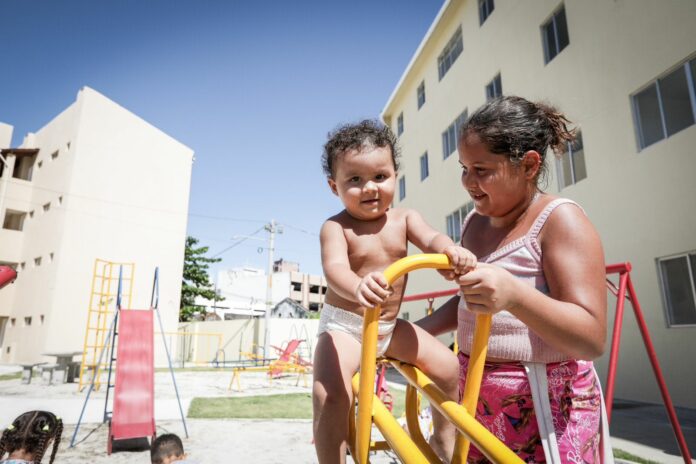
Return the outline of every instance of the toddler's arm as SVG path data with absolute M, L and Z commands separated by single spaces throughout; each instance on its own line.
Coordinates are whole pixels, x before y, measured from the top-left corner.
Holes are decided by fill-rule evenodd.
M 371 272 L 361 278 L 352 270 L 348 257 L 348 248 L 342 226 L 337 222 L 329 220 L 322 227 L 320 234 L 322 265 L 329 287 L 341 297 L 347 300 L 356 302 L 363 306 L 372 307 L 378 304 L 382 304 L 391 293 L 386 279 L 381 272 Z
M 432 228 L 422 217 L 416 210 L 409 210 L 406 217 L 408 239 L 415 245 L 424 252 L 437 253 L 443 253 L 447 255 L 453 267 L 453 271 L 446 271 L 441 273 L 450 280 L 454 279 L 457 275 L 461 275 L 473 270 L 476 266 L 477 260 L 475 255 L 467 249 L 460 246 L 455 245 L 452 239 Z

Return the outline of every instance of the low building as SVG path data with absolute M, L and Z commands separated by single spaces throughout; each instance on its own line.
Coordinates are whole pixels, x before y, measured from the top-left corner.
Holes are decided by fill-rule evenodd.
M 166 330 L 176 331 L 178 319 L 193 151 L 189 148 L 93 89 L 84 86 L 78 93 L 75 102 L 34 133 L 27 134 L 19 148 L 11 148 L 13 127 L 0 123 L 0 148 L 9 165 L 0 167 L 0 263 L 15 267 L 19 274 L 16 282 L 0 291 L 0 363 L 34 362 L 42 360 L 42 353 L 82 351 L 96 258 L 117 262 L 136 263 L 131 304 L 136 308 L 149 308 L 154 269 L 159 266 L 160 310 Z

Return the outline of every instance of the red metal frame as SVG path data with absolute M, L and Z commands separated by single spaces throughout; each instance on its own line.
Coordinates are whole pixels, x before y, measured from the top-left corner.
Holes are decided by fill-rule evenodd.
M 616 373 L 620 342 L 625 299 L 628 299 L 632 306 L 657 383 L 679 447 L 685 464 L 691 464 L 691 456 L 683 434 L 656 355 L 630 275 L 632 268 L 630 262 L 606 265 L 606 275 L 619 274 L 619 283 L 618 287 L 607 277 L 607 287 L 617 298 L 614 327 L 612 337 L 607 379 L 605 387 L 605 398 L 608 420 L 611 421 Z M 459 289 L 454 289 L 416 294 L 403 297 L 403 302 L 409 302 L 427 299 L 431 301 L 435 298 L 456 295 Z

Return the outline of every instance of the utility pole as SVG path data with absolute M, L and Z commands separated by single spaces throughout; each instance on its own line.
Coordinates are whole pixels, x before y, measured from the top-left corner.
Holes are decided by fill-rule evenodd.
M 270 317 L 272 306 L 272 282 L 275 235 L 277 233 L 282 233 L 282 228 L 272 219 L 270 223 L 265 225 L 264 228 L 269 234 L 268 263 L 268 281 L 266 295 L 266 309 L 264 321 L 265 321 L 264 346 L 264 358 L 269 358 Z

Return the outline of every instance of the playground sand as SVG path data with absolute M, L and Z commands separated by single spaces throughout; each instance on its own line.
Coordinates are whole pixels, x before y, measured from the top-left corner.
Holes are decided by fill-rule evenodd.
M 176 421 L 168 421 L 157 424 L 158 434 L 175 433 L 181 437 L 190 459 L 200 464 L 224 462 L 244 464 L 249 463 L 261 464 L 284 463 L 317 463 L 314 448 L 311 442 L 312 434 L 312 425 L 310 420 L 222 420 L 192 419 L 187 421 L 190 436 L 186 439 L 181 423 Z M 134 463 L 150 463 L 149 451 L 122 451 L 114 453 L 109 457 L 106 453 L 107 426 L 98 427 L 98 424 L 92 424 L 80 429 L 80 436 L 85 438 L 74 448 L 68 448 L 69 440 L 61 445 L 55 462 L 109 464 Z M 382 464 L 397 462 L 384 452 L 378 452 L 371 459 L 371 463 Z M 64 437 L 70 437 L 75 426 L 66 427 Z
M 191 459 L 200 464 L 217 462 L 234 463 L 316 463 L 316 458 L 312 438 L 311 420 L 187 419 L 189 438 L 185 437 L 170 372 L 155 373 L 155 414 L 158 434 L 174 433 L 180 436 Z M 150 463 L 149 450 L 115 452 L 110 456 L 106 455 L 107 426 L 101 424 L 105 397 L 104 388 L 93 391 L 76 439 L 76 447 L 69 447 L 88 389 L 78 393 L 76 384 L 46 385 L 45 381 L 35 375 L 30 385 L 22 384 L 19 379 L 0 381 L 0 427 L 4 427 L 14 417 L 31 409 L 45 409 L 60 415 L 66 424 L 56 462 L 77 463 Z M 188 371 L 176 372 L 176 381 L 185 413 L 194 397 L 232 397 L 294 393 L 311 393 L 311 375 L 306 375 L 307 387 L 293 375 L 269 382 L 265 373 L 247 372 L 241 374 L 241 392 L 227 390 L 232 375 L 229 369 L 215 371 Z M 378 452 L 370 461 L 379 464 L 397 462 L 384 452 Z

